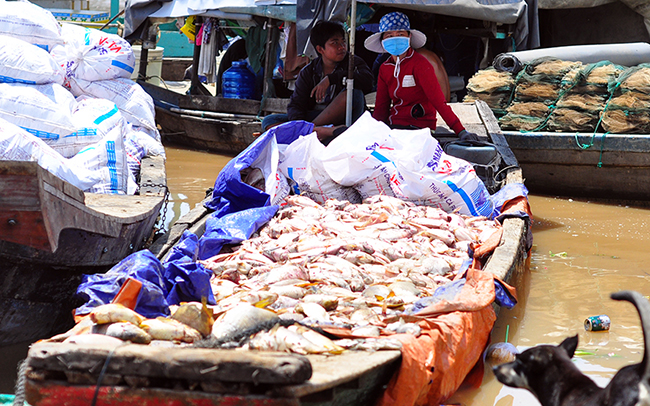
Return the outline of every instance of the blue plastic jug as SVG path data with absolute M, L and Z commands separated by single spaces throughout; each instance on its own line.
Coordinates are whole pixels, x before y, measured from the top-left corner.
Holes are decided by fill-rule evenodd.
M 253 99 L 255 95 L 255 76 L 251 70 L 247 68 L 247 63 L 244 61 L 233 61 L 232 66 L 223 73 L 222 80 L 222 94 L 224 98 L 247 99 Z

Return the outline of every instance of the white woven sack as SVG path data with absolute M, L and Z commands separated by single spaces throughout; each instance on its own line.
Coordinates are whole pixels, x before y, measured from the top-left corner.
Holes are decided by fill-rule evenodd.
M 160 142 L 153 139 L 140 127 L 133 126 L 129 123 L 126 123 L 124 131 L 124 136 L 125 150 L 127 157 L 127 163 L 131 177 L 129 181 L 128 194 L 133 194 L 138 190 L 138 186 L 135 180 L 139 177 L 141 166 L 141 160 L 146 156 L 165 156 L 164 146 Z
M 92 82 L 79 79 L 70 83 L 72 92 L 75 96 L 86 95 L 111 100 L 117 105 L 126 120 L 132 124 L 140 126 L 157 133 L 155 121 L 155 112 L 153 99 L 140 85 L 130 79 L 120 78 L 115 79 L 96 81 Z
M 65 137 L 74 134 L 77 129 L 72 121 L 72 110 L 76 102 L 71 93 L 61 85 L 55 83 L 40 85 L 35 85 L 0 83 L 0 117 L 23 128 L 34 135 L 42 139 L 49 145 L 53 146 Z
M 352 203 L 361 203 L 361 198 L 354 188 L 343 186 L 333 181 L 324 169 L 321 157 L 326 147 L 318 139 L 315 133 L 300 137 L 291 143 L 280 155 L 279 170 L 289 181 L 291 187 L 295 194 L 303 194 L 321 204 L 329 199 L 346 200 Z
M 0 82 L 13 83 L 36 84 L 41 84 L 54 83 L 63 84 L 63 72 L 61 68 L 51 55 L 45 50 L 27 42 L 17 38 L 5 35 L 0 35 Z
M 90 97 L 88 96 L 80 96 L 77 100 L 72 112 L 72 121 L 76 128 L 76 132 L 59 140 L 53 147 L 65 157 L 70 158 L 74 156 L 84 148 L 101 140 L 116 128 L 123 133 L 126 122 L 116 105 L 109 100 Z
M 53 48 L 51 53 L 54 58 L 65 70 L 66 86 L 70 86 L 68 82 L 80 79 L 88 81 L 107 80 L 118 78 L 130 78 L 134 70 L 135 64 L 135 57 L 130 44 L 122 38 L 114 34 L 106 33 L 96 29 L 92 29 L 72 24 L 62 23 L 62 34 L 65 44 Z
M 30 43 L 38 46 L 49 52 L 55 46 L 63 43 L 60 26 L 51 12 L 35 4 L 25 1 L 9 1 L 5 2 L 0 2 L 0 34 L 6 35 L 21 39 Z
M 74 165 L 100 174 L 100 180 L 86 191 L 93 193 L 112 194 L 126 194 L 129 174 L 123 137 L 122 128 L 116 127 L 100 141 L 82 150 L 76 155 L 68 160 Z
M 257 168 L 261 170 L 265 180 L 265 191 L 270 197 L 270 201 L 272 205 L 279 204 L 283 199 L 289 195 L 290 191 L 289 185 L 285 177 L 280 174 L 278 166 L 279 160 L 279 153 L 278 144 L 274 136 L 266 146 L 249 166 L 251 168 Z
M 83 190 L 90 188 L 99 180 L 99 173 L 95 173 L 86 169 L 72 165 L 69 160 L 64 158 L 38 138 L 19 127 L 1 118 L 0 119 L 0 160 L 27 161 L 35 161 L 43 168 L 58 177 Z
M 472 165 L 468 162 L 444 153 L 440 147 L 439 152 L 433 156 L 425 166 L 416 170 L 411 170 L 401 167 L 392 185 L 397 197 L 422 205 L 427 205 L 440 208 L 447 212 L 456 212 L 466 215 L 492 217 L 494 207 L 484 183 L 478 177 Z

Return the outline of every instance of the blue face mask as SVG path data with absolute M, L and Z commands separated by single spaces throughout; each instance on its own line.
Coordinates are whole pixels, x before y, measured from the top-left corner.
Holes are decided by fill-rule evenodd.
M 390 37 L 382 40 L 382 45 L 385 50 L 392 55 L 398 56 L 404 53 L 409 48 L 410 44 L 410 37 Z

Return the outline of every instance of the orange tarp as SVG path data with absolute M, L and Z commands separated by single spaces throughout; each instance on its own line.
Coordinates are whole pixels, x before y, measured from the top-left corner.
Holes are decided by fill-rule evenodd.
M 491 305 L 495 298 L 494 277 L 489 273 L 469 268 L 467 275 L 467 282 L 452 301 L 442 300 L 422 310 L 418 315 L 428 315 L 418 323 L 423 333 L 417 338 L 409 334 L 398 334 L 390 336 L 403 342 L 402 359 L 399 371 L 392 378 L 382 397 L 378 402 L 378 406 L 407 405 L 437 405 L 449 398 L 460 386 L 473 368 L 482 358 L 482 354 L 487 344 L 496 316 Z

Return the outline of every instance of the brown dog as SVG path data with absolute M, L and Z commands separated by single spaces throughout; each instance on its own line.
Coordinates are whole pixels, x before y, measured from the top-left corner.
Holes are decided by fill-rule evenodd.
M 632 291 L 622 291 L 611 295 L 613 300 L 625 300 L 634 304 L 640 316 L 644 336 L 645 352 L 641 363 L 627 366 L 618 371 L 606 388 L 601 388 L 579 370 L 571 360 L 578 345 L 578 336 L 566 338 L 559 346 L 542 345 L 531 348 L 516 356 L 515 361 L 494 367 L 493 371 L 500 382 L 508 386 L 526 389 L 533 393 L 543 406 L 650 406 L 650 357 L 648 353 L 650 349 L 650 304 L 640 293 Z

